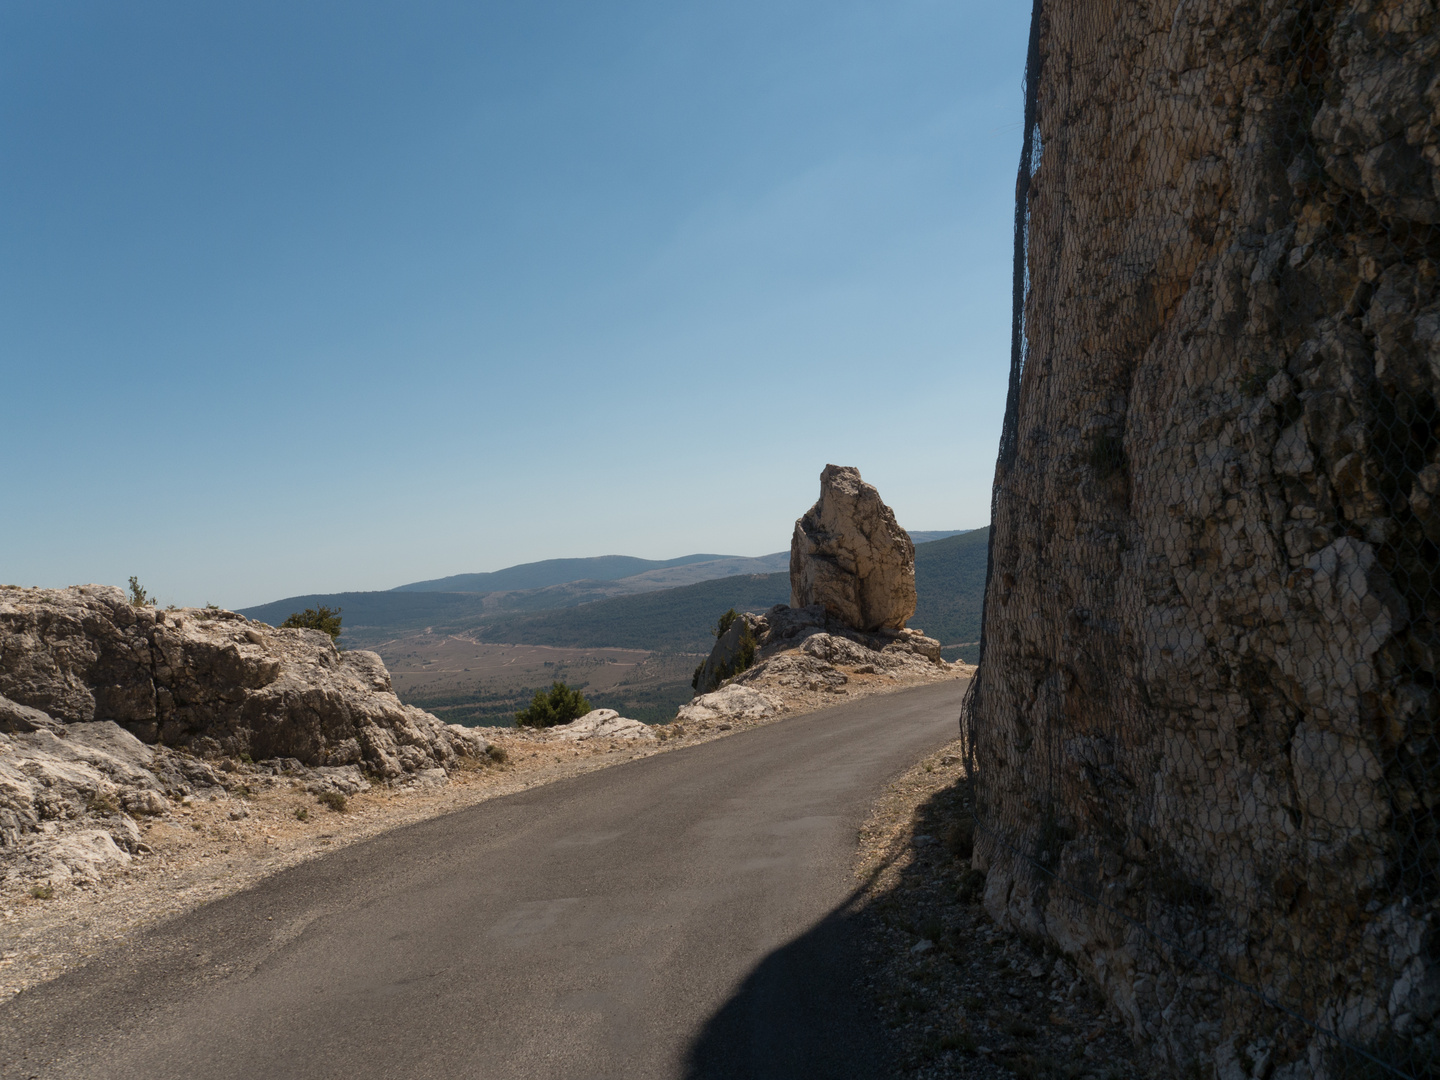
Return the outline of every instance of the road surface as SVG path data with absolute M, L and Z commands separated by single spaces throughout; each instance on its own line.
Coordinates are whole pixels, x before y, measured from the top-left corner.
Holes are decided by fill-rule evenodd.
M 121 1080 L 444 1078 L 606 1080 L 882 1077 L 889 1071 L 887 1038 L 855 990 L 858 935 L 843 910 L 852 892 L 856 831 L 886 780 L 954 737 L 964 682 L 951 682 L 855 701 L 694 747 L 599 770 L 387 833 L 268 878 L 254 887 L 164 924 L 76 971 L 0 1005 L 0 1076 Z

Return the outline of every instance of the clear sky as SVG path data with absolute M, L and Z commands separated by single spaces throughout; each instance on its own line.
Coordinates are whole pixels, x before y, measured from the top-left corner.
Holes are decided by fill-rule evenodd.
M 239 607 L 300 593 L 374 588 L 545 558 L 613 554 L 666 558 L 696 551 L 756 555 L 784 549 L 826 463 L 857 465 L 913 530 L 985 525 L 1008 368 L 1010 240 L 1028 5 L 956 0 L 623 0 L 549 3 L 254 0 L 238 3 L 6 0 L 0 13 L 0 582 L 46 586 L 139 579 L 165 602 Z

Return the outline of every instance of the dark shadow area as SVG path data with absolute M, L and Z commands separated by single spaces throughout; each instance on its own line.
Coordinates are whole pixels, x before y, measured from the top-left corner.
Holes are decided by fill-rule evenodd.
M 768 956 L 706 1025 L 690 1048 L 683 1075 L 689 1080 L 747 1080 L 805 1078 L 963 1077 L 975 1080 L 1142 1080 L 1150 1074 L 1115 1015 L 1109 1015 L 1102 999 L 1068 962 L 1039 942 L 999 931 L 980 903 L 986 878 L 969 865 L 974 831 L 969 792 L 958 756 L 946 754 L 903 782 L 913 784 L 915 802 L 903 802 L 877 828 L 901 827 L 896 841 L 862 887 L 810 931 Z
M 854 906 L 863 889 L 859 890 L 808 932 L 769 955 L 748 976 L 737 993 L 708 1021 L 687 1054 L 683 1076 L 690 1080 L 871 1080 L 892 1075 L 897 1062 L 894 1047 L 865 987 L 863 918 Z

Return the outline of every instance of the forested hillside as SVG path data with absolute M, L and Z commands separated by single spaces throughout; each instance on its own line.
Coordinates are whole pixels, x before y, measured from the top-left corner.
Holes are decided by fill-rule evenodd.
M 958 649 L 946 649 L 944 655 L 949 659 L 962 658 L 972 663 L 977 660 L 988 549 L 989 527 L 916 546 L 917 609 L 910 623 L 948 646 L 963 646 Z

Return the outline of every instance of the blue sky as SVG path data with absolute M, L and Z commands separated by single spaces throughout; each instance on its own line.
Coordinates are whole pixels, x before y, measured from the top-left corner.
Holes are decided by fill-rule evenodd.
M 933 0 L 548 3 L 94 3 L 10 0 L 0 7 L 0 371 L 7 451 L 0 477 L 0 581 L 33 586 L 138 578 L 165 601 L 243 606 L 299 593 L 374 588 L 545 558 L 621 553 L 661 559 L 695 551 L 756 555 L 783 549 L 827 462 L 857 465 L 911 529 L 963 528 L 985 524 L 1008 365 L 1010 233 L 1028 6 Z

